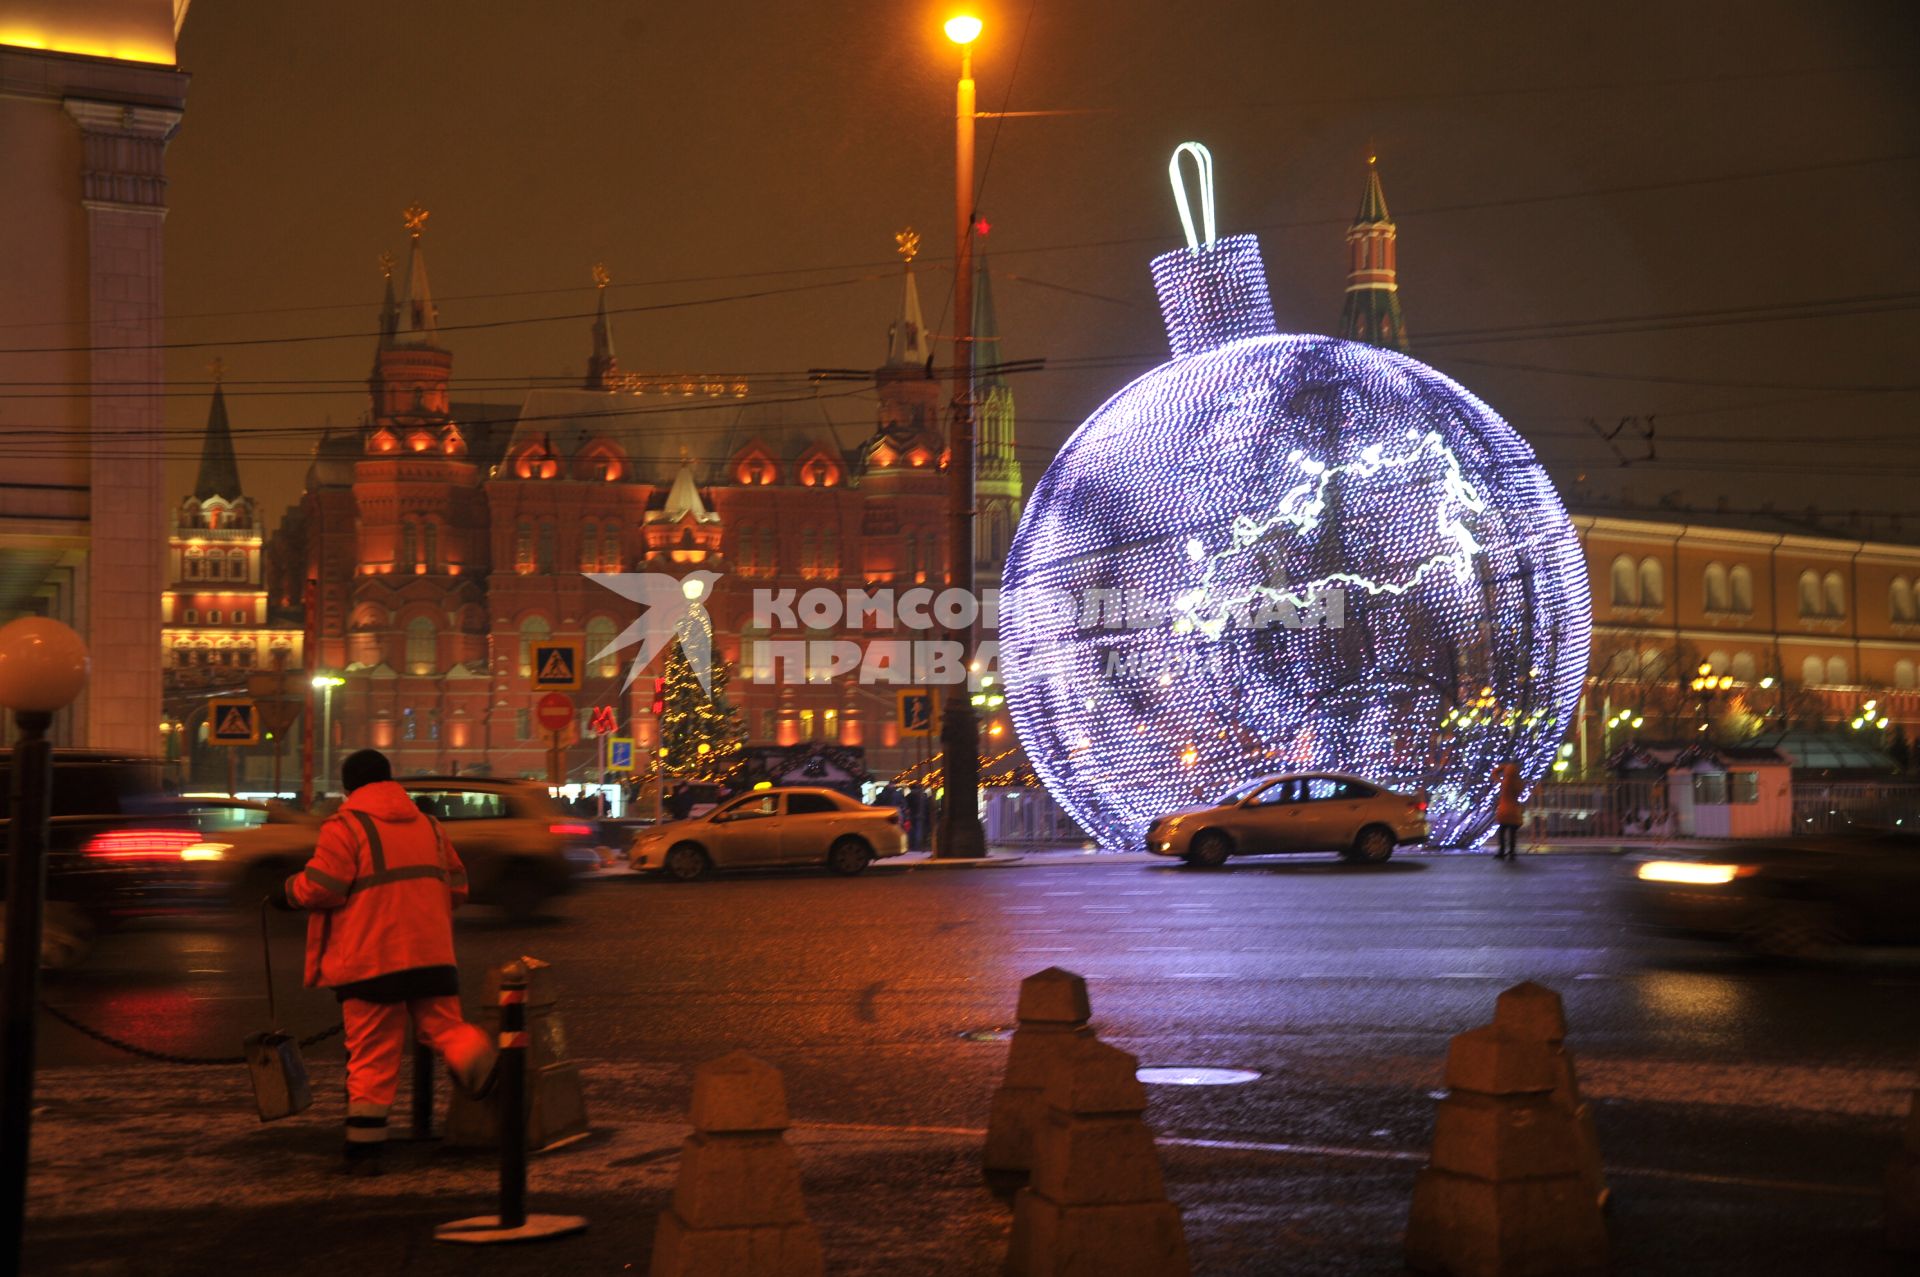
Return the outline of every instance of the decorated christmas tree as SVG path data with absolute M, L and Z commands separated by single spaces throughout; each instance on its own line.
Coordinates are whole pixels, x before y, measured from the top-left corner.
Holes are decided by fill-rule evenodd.
M 663 675 L 666 681 L 662 724 L 662 742 L 667 751 L 666 770 L 673 778 L 715 781 L 726 780 L 739 767 L 744 736 L 737 709 L 726 698 L 729 675 L 723 660 L 713 660 L 708 689 L 703 689 L 678 639 L 666 649 Z

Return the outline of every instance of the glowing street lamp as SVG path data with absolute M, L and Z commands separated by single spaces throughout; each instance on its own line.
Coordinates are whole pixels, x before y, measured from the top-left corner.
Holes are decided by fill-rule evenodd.
M 956 96 L 955 281 L 955 363 L 952 427 L 949 439 L 949 588 L 972 592 L 975 586 L 974 543 L 974 427 L 972 397 L 973 365 L 972 333 L 973 285 L 975 83 L 971 72 L 971 46 L 984 27 L 978 16 L 960 13 L 944 23 L 947 37 L 961 48 L 962 61 Z M 947 857 L 976 857 L 985 854 L 984 833 L 978 814 L 978 771 L 979 727 L 965 680 L 950 688 L 942 728 L 946 796 L 942 806 L 936 854 Z M 970 649 L 971 626 L 955 634 Z
M 311 681 L 313 687 L 321 693 L 323 707 L 321 784 L 323 793 L 332 780 L 331 765 L 331 708 L 333 689 L 344 685 L 345 679 L 335 675 L 321 674 L 314 676 Z
M 6 943 L 4 1020 L 0 1020 L 0 1226 L 0 1234 L 9 1240 L 0 1262 L 8 1272 L 18 1271 L 27 1179 L 35 1061 L 35 1033 L 42 933 L 47 825 L 51 802 L 51 747 L 48 737 L 54 712 L 70 704 L 85 686 L 91 663 L 85 642 L 69 627 L 46 617 L 22 617 L 0 628 L 0 706 L 13 710 L 18 733 L 13 752 L 5 933 Z

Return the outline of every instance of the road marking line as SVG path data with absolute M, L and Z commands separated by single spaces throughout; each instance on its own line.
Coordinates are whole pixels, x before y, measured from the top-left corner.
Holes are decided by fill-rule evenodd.
M 1603 1169 L 1606 1175 L 1656 1179 L 1721 1186 L 1868 1198 L 1880 1198 L 1882 1189 L 1874 1187 L 1715 1174 L 1646 1167 L 1606 1165 Z M 1423 1164 L 1430 1159 L 1425 1151 L 1358 1148 L 1328 1145 L 1161 1136 L 1156 1143 L 1190 1148 Z M 818 1122 L 796 1122 L 792 1129 L 884 1134 L 901 1133 L 983 1139 L 984 1128 Z

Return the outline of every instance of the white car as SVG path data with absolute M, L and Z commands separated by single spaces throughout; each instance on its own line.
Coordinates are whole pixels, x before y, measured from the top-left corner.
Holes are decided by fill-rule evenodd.
M 895 808 L 867 806 L 828 788 L 795 788 L 758 790 L 726 802 L 705 815 L 646 828 L 636 836 L 629 850 L 629 866 L 636 872 L 662 871 L 669 877 L 685 882 L 700 878 L 711 870 L 823 864 L 839 875 L 858 875 L 872 860 L 903 855 L 907 842 Z
M 1211 806 L 1182 810 L 1157 819 L 1147 833 L 1147 849 L 1155 854 L 1179 857 L 1194 866 L 1216 868 L 1233 855 L 1333 851 L 1356 863 L 1386 862 L 1398 845 L 1426 843 L 1429 836 L 1425 799 L 1395 792 L 1350 775 L 1325 773 L 1266 777 L 1242 784 Z
M 416 804 L 441 823 L 466 869 L 473 903 L 498 906 L 515 920 L 539 914 L 548 900 L 570 889 L 573 876 L 599 863 L 590 850 L 593 826 L 560 811 L 542 783 L 486 778 L 402 777 L 399 782 Z M 208 850 L 217 850 L 239 905 L 248 908 L 312 857 L 321 821 L 289 809 L 221 800 L 192 800 L 204 812 L 201 823 Z

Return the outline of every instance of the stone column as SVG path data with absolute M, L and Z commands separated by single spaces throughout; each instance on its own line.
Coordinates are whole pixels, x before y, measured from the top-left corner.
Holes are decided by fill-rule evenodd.
M 90 365 L 90 551 L 86 571 L 87 631 L 93 669 L 82 712 L 86 744 L 149 753 L 158 748 L 157 724 L 161 716 L 160 595 L 165 583 L 162 435 L 164 308 L 162 273 L 165 205 L 164 149 L 183 117 L 180 110 L 69 97 L 63 106 L 82 131 L 85 152 L 80 196 L 86 210 Z

